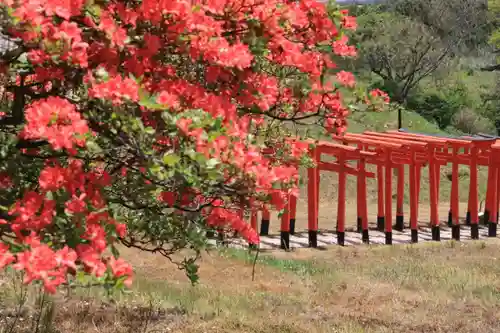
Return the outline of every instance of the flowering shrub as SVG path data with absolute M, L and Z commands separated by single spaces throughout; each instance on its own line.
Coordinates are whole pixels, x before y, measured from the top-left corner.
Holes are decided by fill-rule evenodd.
M 334 58 L 357 55 L 343 31 L 356 28 L 355 19 L 331 4 L 325 5 L 312 0 L 291 1 L 275 0 L 0 0 L 2 31 L 14 45 L 1 56 L 2 79 L 6 84 L 0 121 L 0 268 L 8 266 L 25 272 L 25 282 L 41 281 L 48 292 L 55 292 L 60 284 L 71 283 L 82 271 L 107 284 L 128 285 L 132 280 L 132 268 L 120 258 L 115 246 L 116 242 L 169 257 L 179 249 L 190 248 L 196 254 L 177 264 L 194 278 L 193 262 L 204 245 L 204 227 L 228 227 L 240 233 L 251 243 L 259 243 L 258 236 L 238 212 L 238 208 L 269 201 L 280 209 L 284 206 L 284 192 L 294 190 L 298 170 L 277 158 L 271 161 L 262 154 L 263 144 L 280 147 L 283 157 L 300 159 L 308 147 L 281 134 L 262 136 L 286 123 L 315 117 L 333 135 L 344 133 L 349 107 L 343 102 L 344 94 L 356 87 L 352 74 L 336 69 Z M 370 98 L 383 95 L 376 91 Z

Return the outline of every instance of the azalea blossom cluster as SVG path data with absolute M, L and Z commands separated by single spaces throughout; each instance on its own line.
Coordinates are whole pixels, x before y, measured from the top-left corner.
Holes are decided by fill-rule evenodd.
M 107 247 L 106 234 L 105 228 L 112 227 L 114 236 L 123 237 L 126 232 L 126 226 L 114 220 L 106 210 L 106 203 L 101 195 L 100 189 L 104 186 L 108 185 L 111 180 L 108 175 L 97 170 L 86 173 L 83 169 L 83 163 L 78 160 L 71 160 L 65 168 L 56 162 L 48 161 L 40 173 L 38 183 L 38 191 L 30 190 L 25 192 L 22 198 L 13 205 L 9 213 L 13 218 L 8 221 L 0 218 L 0 225 L 8 225 L 16 237 L 16 242 L 23 246 L 23 250 L 15 254 L 10 253 L 7 244 L 1 244 L 0 251 L 0 267 L 4 267 L 9 264 L 15 262 L 14 268 L 24 270 L 26 283 L 36 280 L 41 280 L 48 292 L 55 292 L 58 285 L 65 282 L 68 273 L 77 269 L 77 262 L 81 263 L 86 271 L 98 277 L 103 276 L 108 268 L 115 272 L 115 276 L 125 277 L 125 284 L 131 284 L 132 270 L 130 266 L 124 269 L 125 264 L 122 259 L 117 259 L 102 256 Z M 61 248 L 56 250 L 41 242 L 44 230 L 52 226 L 58 202 L 54 197 L 58 191 L 64 191 L 68 199 L 63 201 L 64 212 L 71 224 L 78 228 L 84 227 L 84 232 L 80 236 L 83 242 L 76 245 L 75 249 L 69 248 L 67 244 L 61 244 Z M 7 190 L 14 185 L 8 176 L 2 173 L 2 189 Z
M 335 57 L 356 57 L 356 49 L 350 45 L 344 31 L 356 29 L 356 20 L 345 12 L 313 0 L 120 0 L 98 1 L 70 0 L 0 0 L 9 16 L 3 23 L 3 30 L 22 51 L 19 56 L 3 61 L 4 75 L 19 86 L 28 87 L 18 139 L 37 144 L 36 148 L 21 148 L 20 155 L 46 158 L 35 183 L 29 183 L 13 172 L 0 169 L 0 196 L 16 187 L 24 188 L 11 204 L 2 225 L 16 237 L 0 245 L 0 268 L 9 265 L 26 272 L 26 283 L 39 279 L 51 293 L 79 267 L 97 278 L 107 274 L 130 283 L 133 271 L 124 261 L 106 253 L 113 242 L 126 237 L 126 227 L 114 213 L 117 205 L 130 212 L 145 210 L 156 216 L 168 208 L 179 216 L 191 218 L 196 211 L 208 225 L 231 227 L 253 243 L 258 243 L 258 236 L 237 212 L 243 201 L 259 205 L 267 199 L 279 209 L 285 205 L 287 191 L 293 191 L 298 176 L 296 168 L 266 158 L 253 135 L 255 129 L 266 127 L 270 119 L 283 122 L 309 117 L 322 118 L 326 131 L 339 136 L 345 131 L 349 109 L 343 102 L 343 93 L 357 87 L 352 74 L 336 69 Z M 297 159 L 307 152 L 308 145 L 286 139 L 291 154 Z M 120 200 L 113 196 L 117 188 L 125 199 Z M 3 117 L 11 117 L 15 111 L 14 107 Z M 385 97 L 379 91 L 370 97 Z

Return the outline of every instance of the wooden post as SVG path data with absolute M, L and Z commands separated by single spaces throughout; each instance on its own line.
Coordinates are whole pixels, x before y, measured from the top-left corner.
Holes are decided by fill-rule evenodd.
M 339 152 L 338 159 L 338 163 L 340 167 L 338 174 L 339 180 L 338 190 L 338 194 L 337 225 L 337 243 L 342 246 L 344 245 L 345 241 L 345 217 L 346 195 L 346 174 L 344 170 L 345 164 L 345 157 L 343 152 Z
M 359 176 L 361 180 L 360 190 L 361 196 L 361 217 L 362 239 L 363 243 L 369 243 L 369 233 L 367 205 L 367 199 L 366 176 L 366 162 L 364 158 L 360 156 L 359 171 Z
M 384 231 L 385 224 L 384 193 L 384 172 L 383 165 L 378 163 L 377 168 L 377 201 L 378 205 L 377 220 L 377 229 L 380 231 Z
M 437 178 L 439 178 L 437 171 L 437 167 L 434 152 L 435 147 L 431 144 L 429 155 L 429 162 L 428 166 L 429 170 L 429 177 L 430 205 L 431 217 L 432 239 L 435 241 L 440 241 L 439 216 L 438 209 L 439 201 L 438 197 L 439 185 Z
M 391 246 L 392 242 L 392 169 L 391 152 L 387 147 L 385 150 L 385 243 Z
M 471 239 L 478 239 L 479 235 L 478 222 L 479 222 L 478 215 L 478 175 L 477 168 L 478 148 L 474 146 L 471 150 L 470 178 L 469 198 L 468 200 L 469 212 L 471 228 Z
M 289 218 L 290 228 L 290 235 L 294 235 L 296 230 L 295 227 L 296 219 L 297 201 L 297 197 L 293 195 L 291 195 L 290 198 L 290 214 Z
M 268 205 L 264 205 L 262 209 L 262 214 L 261 223 L 260 234 L 261 236 L 265 236 L 269 235 L 270 221 L 270 212 L 267 206 Z
M 396 215 L 395 230 L 402 231 L 404 230 L 404 182 L 405 174 L 404 176 L 405 169 L 404 165 L 400 165 L 397 169 L 398 174 L 397 181 L 397 196 L 396 211 Z
M 285 249 L 286 250 L 290 249 L 290 198 L 290 194 L 286 194 L 286 204 L 284 208 L 284 211 L 281 217 L 280 239 L 280 243 L 281 249 Z
M 411 152 L 410 176 L 409 174 L 410 180 L 410 185 L 409 183 L 410 191 L 410 217 L 411 239 L 411 243 L 418 243 L 418 196 L 419 192 L 418 187 L 419 183 L 417 180 L 417 174 L 416 153 L 412 148 Z
M 450 205 L 452 228 L 452 238 L 458 241 L 460 240 L 460 236 L 459 215 L 458 217 L 459 211 L 459 183 L 458 174 L 459 170 L 458 159 L 458 148 L 454 146 L 452 150 L 453 151 L 452 172 L 452 181 L 451 192 Z
M 308 222 L 309 244 L 310 247 L 315 248 L 317 247 L 318 217 L 318 209 L 319 209 L 317 197 L 318 171 L 317 173 L 318 166 L 308 169 Z M 318 152 L 316 148 L 312 148 L 310 151 L 310 155 L 314 162 L 314 163 L 318 164 Z

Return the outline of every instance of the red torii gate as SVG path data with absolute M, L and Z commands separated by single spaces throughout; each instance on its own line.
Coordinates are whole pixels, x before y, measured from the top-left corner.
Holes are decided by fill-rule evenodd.
M 410 165 L 410 188 L 410 203 L 411 217 L 410 222 L 413 242 L 417 242 L 418 224 L 418 204 L 419 188 L 415 189 L 414 184 L 419 184 L 419 167 L 417 159 L 420 157 L 429 162 L 430 199 L 431 211 L 431 223 L 433 240 L 440 240 L 439 218 L 438 213 L 439 191 L 439 166 L 452 162 L 452 194 L 450 200 L 450 222 L 452 229 L 452 238 L 460 240 L 460 230 L 458 218 L 459 208 L 458 183 L 458 165 L 463 164 L 471 166 L 471 180 L 469 198 L 469 215 L 473 215 L 473 221 L 471 227 L 471 238 L 478 239 L 478 218 L 477 165 L 490 165 L 490 178 L 493 185 L 489 189 L 487 209 L 491 211 L 493 217 L 497 217 L 498 199 L 498 177 L 495 178 L 496 172 L 488 149 L 494 140 L 490 139 L 454 138 L 432 137 L 420 134 L 404 133 L 397 131 L 390 131 L 385 133 L 366 132 L 360 135 L 350 134 L 337 140 L 350 140 L 354 142 L 370 137 L 389 142 L 398 142 L 408 145 L 409 141 L 427 144 L 427 154 L 423 155 L 410 145 L 410 158 L 400 162 Z M 387 159 L 385 164 L 386 188 L 386 219 L 391 218 L 391 209 L 392 200 L 388 200 L 391 194 L 387 188 L 392 185 L 387 178 L 392 176 L 392 165 Z M 404 184 L 403 171 L 398 174 L 398 213 L 402 215 L 403 188 Z M 489 234 L 492 238 L 496 236 L 497 223 L 496 219 L 489 222 Z M 390 221 L 386 221 L 385 225 L 386 235 L 386 243 L 390 244 L 389 240 L 391 231 Z M 396 221 L 397 229 L 403 229 L 402 218 Z M 379 194 L 379 211 L 383 210 L 382 201 Z M 466 150 L 463 154 L 459 154 L 460 149 Z M 398 152 L 396 150 L 392 156 L 397 156 Z M 379 173 L 379 185 L 382 175 Z M 451 155 L 448 148 L 452 149 Z
M 366 178 L 374 178 L 375 174 L 367 171 L 363 168 L 353 168 L 344 163 L 350 160 L 360 160 L 377 153 L 371 152 L 363 151 L 356 147 L 325 142 L 306 140 L 313 147 L 309 149 L 309 154 L 313 160 L 316 166 L 308 169 L 308 220 L 309 242 L 309 247 L 317 247 L 319 187 L 319 177 L 320 171 L 330 171 L 339 173 L 338 212 L 338 219 L 337 224 L 339 228 L 337 232 L 339 244 L 343 245 L 345 237 L 345 188 L 347 175 L 354 175 L 366 183 Z M 284 212 L 281 218 L 280 237 L 281 241 L 281 248 L 286 249 L 290 247 L 290 235 L 295 233 L 295 223 L 297 198 L 293 195 L 288 198 L 288 202 Z M 263 206 L 262 213 L 260 235 L 269 235 L 270 213 L 266 206 Z M 321 161 L 321 154 L 336 156 L 337 162 L 325 162 Z M 251 214 L 251 224 L 256 230 L 257 224 L 257 218 L 255 209 Z M 367 212 L 365 208 L 364 215 L 364 222 L 368 228 Z M 266 153 L 271 154 L 273 149 L 267 149 Z M 366 186 L 364 186 L 365 192 L 365 207 L 366 205 Z
M 319 142 L 316 146 L 310 149 L 309 154 L 318 167 L 308 169 L 308 223 L 309 247 L 317 247 L 318 220 L 319 204 L 319 172 L 322 170 L 338 172 L 339 176 L 337 212 L 337 243 L 344 246 L 345 238 L 345 224 L 346 178 L 347 174 L 358 176 L 358 181 L 365 185 L 361 188 L 363 192 L 358 192 L 358 198 L 362 198 L 363 208 L 360 212 L 363 225 L 368 229 L 368 218 L 366 196 L 366 178 L 374 178 L 376 174 L 366 171 L 364 162 L 366 158 L 376 155 L 378 152 L 367 152 L 355 147 L 326 142 Z M 338 159 L 335 163 L 321 161 L 321 154 L 333 155 Z M 347 166 L 346 161 L 355 160 L 361 161 L 357 169 Z
M 480 138 L 468 137 L 452 138 L 396 131 L 389 131 L 386 133 L 380 133 L 380 135 L 387 135 L 393 137 L 404 137 L 409 139 L 427 142 L 431 142 L 434 147 L 434 158 L 447 164 L 452 163 L 452 185 L 450 201 L 450 211 L 448 219 L 448 225 L 452 227 L 453 238 L 458 240 L 460 231 L 459 224 L 459 216 L 458 169 L 459 165 L 466 165 L 470 167 L 470 180 L 467 219 L 467 224 L 471 224 L 471 239 L 478 239 L 478 223 L 479 219 L 478 214 L 478 179 L 477 166 L 488 166 L 488 184 L 485 217 L 489 226 L 489 237 L 496 237 L 498 206 L 498 201 L 500 197 L 498 194 L 499 184 L 498 169 L 490 146 L 495 143 L 496 138 Z M 431 207 L 437 207 L 437 202 L 431 203 Z M 439 195 L 439 183 L 436 191 Z M 439 167 L 435 172 L 439 175 Z M 462 149 L 463 153 L 459 154 Z
M 427 144 L 425 143 L 394 138 L 390 139 L 383 137 L 370 136 L 366 134 L 346 134 L 345 136 L 336 138 L 338 141 L 355 144 L 369 150 L 383 148 L 383 154 L 376 156 L 367 162 L 377 165 L 378 195 L 378 212 L 377 225 L 380 230 L 385 230 L 386 244 L 392 244 L 392 169 L 398 168 L 397 205 L 396 224 L 395 229 L 402 230 L 404 222 L 403 217 L 404 165 L 406 164 L 410 165 L 410 198 L 412 198 L 410 205 L 411 211 L 411 215 L 410 222 L 411 226 L 412 242 L 418 242 L 418 195 L 420 174 L 417 170 L 427 159 L 419 159 L 416 153 L 424 154 L 427 150 Z M 368 230 L 362 230 L 363 233 L 368 233 Z
M 450 200 L 449 222 L 452 228 L 452 238 L 460 240 L 460 231 L 458 213 L 459 209 L 458 182 L 458 164 L 469 165 L 471 170 L 468 211 L 471 223 L 471 238 L 475 239 L 479 238 L 478 221 L 477 165 L 489 166 L 488 181 L 493 185 L 488 187 L 486 206 L 486 211 L 490 217 L 489 223 L 489 237 L 496 237 L 500 182 L 500 158 L 494 158 L 500 150 L 500 144 L 492 146 L 496 138 L 480 138 L 468 137 L 452 138 L 397 131 L 390 131 L 379 133 L 369 131 L 362 134 L 347 134 L 335 139 L 343 144 L 307 141 L 314 145 L 308 152 L 318 167 L 308 169 L 308 226 L 310 247 L 317 247 L 318 220 L 319 176 L 320 170 L 339 172 L 339 182 L 337 222 L 337 243 L 344 246 L 345 234 L 345 184 L 347 174 L 358 176 L 358 229 L 362 234 L 362 242 L 369 243 L 366 195 L 366 177 L 372 178 L 376 175 L 366 171 L 366 163 L 377 165 L 378 195 L 378 213 L 377 224 L 380 229 L 385 230 L 387 244 L 392 244 L 392 169 L 398 168 L 396 224 L 393 229 L 400 230 L 404 229 L 403 206 L 404 178 L 404 165 L 410 165 L 410 225 L 412 242 L 418 242 L 418 200 L 420 189 L 421 167 L 429 166 L 432 240 L 440 241 L 440 235 L 438 208 L 440 180 L 439 166 L 452 163 L 452 194 Z M 296 197 L 291 197 L 281 220 L 281 248 L 289 248 L 289 235 L 295 233 Z M 262 215 L 261 235 L 267 235 L 269 228 L 269 212 L 265 206 Z M 337 159 L 335 163 L 321 161 L 321 154 L 334 155 Z M 251 215 L 252 227 L 257 228 L 256 210 Z M 357 160 L 357 168 L 346 165 L 347 161 Z

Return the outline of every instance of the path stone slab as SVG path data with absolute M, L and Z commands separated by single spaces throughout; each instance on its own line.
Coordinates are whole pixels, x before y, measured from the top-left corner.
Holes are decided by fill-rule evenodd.
M 337 244 L 337 233 L 330 231 L 323 231 L 317 234 L 318 247 L 324 247 Z M 290 248 L 305 248 L 309 247 L 308 232 L 298 232 L 290 237 Z M 261 249 L 280 249 L 281 244 L 280 235 L 271 235 L 267 236 L 261 236 Z M 365 246 L 362 241 L 361 233 L 349 231 L 345 233 L 345 246 Z M 393 231 L 393 244 L 407 244 L 411 243 L 411 232 L 407 227 L 403 232 Z M 369 230 L 369 243 L 374 245 L 385 244 L 385 233 L 375 230 Z M 419 242 L 427 242 L 432 241 L 432 232 L 430 228 L 420 228 L 418 235 Z M 235 248 L 247 248 L 246 242 L 239 238 L 229 238 L 226 240 L 227 246 Z M 460 241 L 470 241 L 470 226 L 461 226 L 460 237 Z M 452 239 L 451 228 L 445 227 L 440 230 L 441 241 L 447 241 Z M 488 228 L 481 227 L 479 230 L 479 239 L 488 239 Z M 211 239 L 209 243 L 216 245 L 218 241 Z

